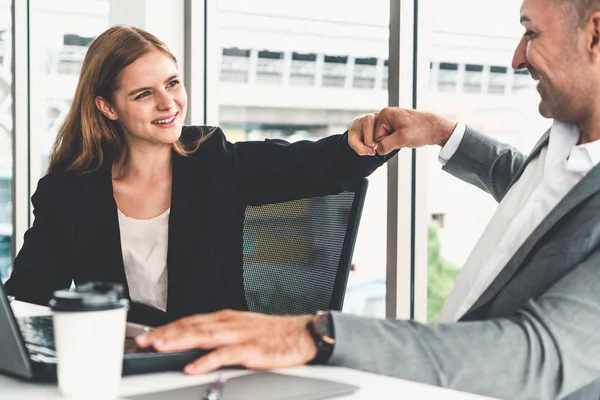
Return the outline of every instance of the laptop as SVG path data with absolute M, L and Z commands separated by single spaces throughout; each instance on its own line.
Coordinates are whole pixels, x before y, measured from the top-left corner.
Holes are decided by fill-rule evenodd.
M 37 381 L 56 381 L 57 377 L 56 366 L 57 365 L 53 334 L 52 316 L 16 318 L 13 313 L 9 300 L 0 282 L 0 355 L 0 373 L 10 375 L 21 379 Z M 124 346 L 123 375 L 127 375 L 177 370 L 181 370 L 186 365 L 209 352 L 204 350 L 198 350 L 181 352 L 159 353 L 149 349 L 142 349 L 137 346 L 133 339 L 139 333 L 143 332 L 145 327 L 137 324 L 128 323 Z

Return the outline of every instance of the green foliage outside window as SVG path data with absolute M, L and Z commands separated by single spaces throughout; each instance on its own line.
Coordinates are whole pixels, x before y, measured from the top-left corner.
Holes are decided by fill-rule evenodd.
M 440 314 L 442 307 L 454 284 L 459 272 L 459 268 L 444 260 L 441 255 L 437 224 L 433 223 L 428 227 L 428 287 L 427 310 L 427 322 L 435 322 Z

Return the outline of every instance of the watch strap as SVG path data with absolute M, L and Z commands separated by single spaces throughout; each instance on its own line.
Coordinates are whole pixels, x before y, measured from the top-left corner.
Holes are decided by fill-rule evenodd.
M 334 343 L 334 339 L 329 337 L 325 337 L 324 332 L 320 331 L 315 322 L 317 318 L 325 318 L 325 322 L 328 326 L 327 332 L 333 332 L 333 328 L 331 315 L 329 313 L 318 312 L 316 318 L 312 318 L 307 324 L 307 329 L 311 335 L 317 347 L 317 354 L 312 360 L 307 363 L 310 365 L 320 365 L 327 364 L 333 353 Z

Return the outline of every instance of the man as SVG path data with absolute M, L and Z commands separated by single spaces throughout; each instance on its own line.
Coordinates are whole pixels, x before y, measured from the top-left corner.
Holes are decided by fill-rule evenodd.
M 407 321 L 377 320 L 336 313 L 294 317 L 276 317 L 226 311 L 184 319 L 139 338 L 137 343 L 164 351 L 194 348 L 212 348 L 216 350 L 185 368 L 187 373 L 201 373 L 229 364 L 261 369 L 297 365 L 311 361 L 339 365 L 501 398 L 539 398 L 600 399 L 600 165 L 600 0 L 523 0 L 520 20 L 526 31 L 514 53 L 513 68 L 528 69 L 538 84 L 541 115 L 555 120 L 551 130 L 544 135 L 529 157 L 464 127 L 434 115 L 407 110 L 385 109 L 378 115 L 375 130 L 367 124 L 362 127 L 365 144 L 383 155 L 395 148 L 437 144 L 443 146 L 440 156 L 446 171 L 489 192 L 499 203 L 499 208 L 468 259 L 443 310 L 440 324 L 425 325 Z

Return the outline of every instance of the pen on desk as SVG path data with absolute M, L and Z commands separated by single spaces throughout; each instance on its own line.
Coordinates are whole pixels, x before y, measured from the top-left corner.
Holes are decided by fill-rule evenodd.
M 221 376 L 216 380 L 214 381 L 208 389 L 206 389 L 203 395 L 202 400 L 220 400 L 224 390 L 225 379 Z

